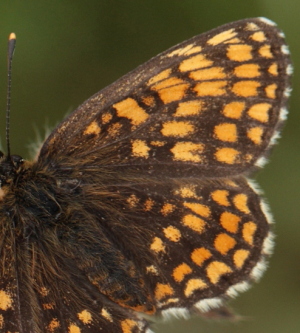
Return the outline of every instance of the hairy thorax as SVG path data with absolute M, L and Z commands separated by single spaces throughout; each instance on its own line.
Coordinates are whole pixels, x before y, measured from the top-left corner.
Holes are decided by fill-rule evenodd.
M 94 185 L 82 182 L 78 175 L 71 174 L 69 179 L 60 180 L 57 175 L 46 169 L 37 169 L 36 164 L 29 162 L 24 162 L 13 177 L 2 186 L 0 194 L 0 251 L 6 254 L 2 256 L 1 271 L 7 271 L 9 261 L 10 268 L 16 267 L 16 279 L 22 274 L 22 280 L 33 287 L 42 285 L 46 287 L 49 282 L 42 279 L 46 272 L 52 285 L 63 286 L 73 294 L 76 288 L 78 294 L 74 296 L 74 301 L 83 297 L 82 293 L 89 289 L 106 296 L 121 305 L 149 313 L 154 311 L 152 302 L 143 290 L 146 286 L 141 278 L 141 274 L 134 259 L 135 253 L 128 253 L 124 255 L 121 238 L 116 229 L 116 225 L 123 223 L 126 217 L 121 215 L 114 223 L 108 224 L 109 216 L 104 212 L 109 210 L 106 201 L 113 202 L 106 190 L 95 189 Z M 92 203 L 90 200 L 90 193 L 96 191 L 101 192 Z M 34 294 L 27 290 L 26 299 L 32 298 Z M 119 238 L 121 242 L 112 243 Z M 16 257 L 12 258 L 12 253 L 16 253 Z M 65 286 L 65 281 L 69 281 L 69 285 Z M 23 260 L 19 260 L 21 252 Z M 130 280 L 130 284 L 123 282 Z

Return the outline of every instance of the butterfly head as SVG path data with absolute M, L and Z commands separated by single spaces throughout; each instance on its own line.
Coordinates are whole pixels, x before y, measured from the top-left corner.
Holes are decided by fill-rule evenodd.
M 0 188 L 4 185 L 10 183 L 15 177 L 24 161 L 22 157 L 18 155 L 13 155 L 7 156 L 0 152 Z

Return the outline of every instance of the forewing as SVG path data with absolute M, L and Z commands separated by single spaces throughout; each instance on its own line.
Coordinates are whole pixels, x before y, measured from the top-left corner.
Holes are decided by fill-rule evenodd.
M 40 162 L 48 163 L 49 157 L 55 167 L 73 157 L 79 162 L 92 164 L 86 161 L 91 156 L 96 164 L 105 158 L 105 167 L 115 169 L 121 172 L 131 166 L 132 170 L 149 173 L 150 168 L 156 177 L 163 175 L 172 167 L 174 177 L 202 177 L 240 174 L 255 165 L 259 165 L 278 129 L 284 117 L 290 69 L 288 52 L 283 39 L 283 35 L 271 22 L 261 19 L 249 19 L 228 24 L 184 42 L 159 55 L 90 98 L 64 121 L 58 127 L 49 137 L 42 148 L 39 158 Z

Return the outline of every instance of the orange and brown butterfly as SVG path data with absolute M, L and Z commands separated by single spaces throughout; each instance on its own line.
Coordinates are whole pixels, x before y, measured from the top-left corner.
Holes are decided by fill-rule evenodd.
M 188 40 L 155 57 L 90 98 L 61 123 L 46 140 L 35 161 L 25 161 L 17 156 L 1 156 L 0 249 L 0 332 L 94 333 L 98 332 L 121 333 L 150 332 L 150 318 L 174 315 L 186 317 L 195 312 L 204 313 L 221 305 L 227 299 L 248 288 L 250 282 L 259 278 L 266 267 L 265 261 L 272 249 L 271 218 L 255 187 L 246 177 L 263 164 L 270 148 L 275 142 L 286 113 L 286 103 L 289 92 L 289 78 L 292 71 L 288 50 L 283 35 L 270 20 L 259 18 L 233 22 Z

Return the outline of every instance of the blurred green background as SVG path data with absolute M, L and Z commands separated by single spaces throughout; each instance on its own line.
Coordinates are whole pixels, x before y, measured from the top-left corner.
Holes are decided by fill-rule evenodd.
M 291 51 L 295 69 L 289 119 L 284 129 L 280 143 L 274 150 L 270 163 L 256 177 L 264 190 L 272 209 L 276 222 L 276 249 L 269 268 L 262 281 L 230 304 L 245 319 L 237 323 L 227 322 L 211 322 L 197 317 L 187 321 L 174 321 L 156 326 L 155 333 L 199 332 L 204 333 L 255 333 L 300 333 L 300 141 L 300 58 L 300 0 L 261 0 L 233 1 L 229 0 L 165 1 L 118 1 L 114 0 L 104 1 L 95 0 L 91 1 L 0 1 L 0 104 L 2 111 L 0 130 L 2 143 L 5 137 L 6 73 L 6 47 L 8 34 L 14 30 L 18 37 L 13 69 L 13 79 L 11 129 L 11 144 L 13 153 L 28 157 L 27 146 L 36 138 L 35 127 L 42 135 L 46 123 L 52 126 L 91 95 L 156 54 L 186 39 L 225 23 L 247 17 L 264 16 L 274 20 L 285 33 Z

